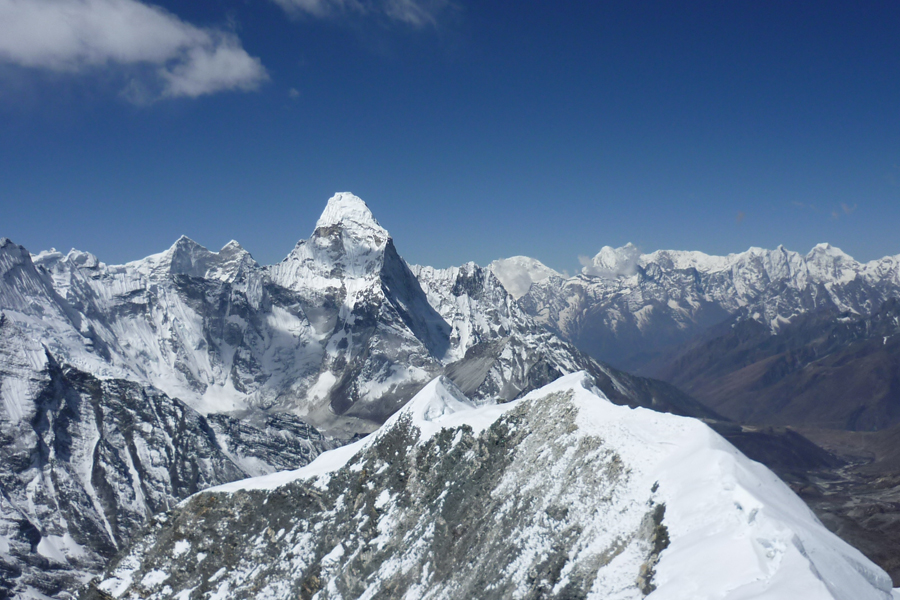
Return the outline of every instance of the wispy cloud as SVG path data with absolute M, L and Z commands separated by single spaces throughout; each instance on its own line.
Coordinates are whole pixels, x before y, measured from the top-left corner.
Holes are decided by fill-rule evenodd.
M 0 0 L 0 62 L 36 69 L 80 74 L 111 66 L 131 68 L 151 76 L 146 80 L 134 81 L 125 94 L 133 99 L 145 101 L 165 97 L 194 97 L 230 90 L 254 90 L 269 77 L 259 59 L 248 54 L 235 34 L 223 30 L 197 27 L 160 8 L 135 0 Z
M 833 219 L 837 219 L 844 215 L 850 215 L 858 208 L 858 204 L 849 205 L 846 203 L 841 203 L 838 208 L 834 209 L 831 214 Z
M 436 25 L 439 14 L 452 5 L 451 0 L 273 0 L 287 12 L 294 15 L 304 14 L 320 18 L 335 18 L 352 15 L 363 16 L 379 16 L 417 28 Z
M 792 201 L 791 203 L 794 207 L 807 210 L 810 210 L 814 212 L 820 212 L 817 206 L 813 204 L 809 203 L 805 203 L 797 201 Z

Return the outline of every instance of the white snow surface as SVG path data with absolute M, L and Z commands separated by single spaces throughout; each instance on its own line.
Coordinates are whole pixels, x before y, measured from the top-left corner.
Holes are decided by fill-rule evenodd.
M 563 275 L 535 259 L 524 256 L 513 256 L 513 257 L 495 260 L 490 264 L 489 268 L 510 294 L 517 299 L 526 294 L 534 283 L 540 282 L 552 277 L 563 277 Z
M 338 224 L 358 228 L 368 229 L 385 236 L 388 234 L 378 223 L 371 211 L 363 200 L 349 192 L 342 192 L 334 195 L 328 202 L 325 209 L 316 224 L 317 229 L 330 227 Z
M 622 457 L 634 483 L 628 490 L 645 490 L 629 501 L 642 505 L 649 501 L 645 491 L 654 488 L 653 501 L 665 504 L 664 522 L 671 542 L 661 553 L 654 578 L 656 589 L 647 597 L 652 600 L 751 599 L 782 600 L 888 600 L 892 598 L 891 581 L 885 572 L 827 530 L 800 499 L 767 468 L 747 458 L 699 420 L 614 405 L 605 398 L 587 374 L 581 372 L 563 377 L 513 403 L 475 407 L 450 382 L 440 377 L 431 382 L 379 430 L 356 444 L 325 453 L 308 466 L 292 472 L 251 479 L 214 488 L 211 492 L 232 492 L 248 489 L 271 489 L 302 479 L 327 478 L 399 421 L 408 418 L 420 429 L 422 442 L 444 429 L 469 425 L 477 434 L 519 405 L 543 399 L 552 394 L 569 394 L 577 412 L 578 436 L 596 436 Z M 615 575 L 620 562 L 622 573 L 635 571 L 626 552 L 604 569 L 590 596 L 596 599 L 611 597 L 601 583 L 621 579 Z

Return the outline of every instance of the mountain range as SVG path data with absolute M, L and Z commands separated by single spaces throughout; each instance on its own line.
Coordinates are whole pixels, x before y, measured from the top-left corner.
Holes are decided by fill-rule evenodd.
M 304 465 L 321 452 L 376 429 L 433 378 L 444 374 L 476 402 L 509 401 L 566 373 L 586 370 L 615 402 L 697 416 L 716 414 L 670 385 L 629 375 L 596 362 L 533 321 L 487 269 L 471 264 L 445 271 L 407 265 L 363 201 L 350 194 L 337 194 L 328 203 L 310 238 L 301 240 L 280 264 L 262 267 L 235 241 L 214 253 L 183 236 L 165 252 L 123 265 L 108 265 L 83 251 L 31 253 L 7 239 L 0 240 L 0 441 L 0 595 L 34 594 L 61 597 L 89 578 L 139 531 L 149 516 L 210 485 Z
M 4 238 L 0 244 L 0 597 L 69 598 L 115 555 L 145 561 L 128 548 L 148 548 L 143 527 L 168 529 L 168 515 L 181 501 L 206 488 L 301 467 L 375 431 L 379 440 L 408 401 L 437 380 L 446 394 L 475 410 L 507 405 L 576 372 L 600 400 L 703 420 L 752 458 L 766 462 L 799 491 L 815 486 L 811 473 L 833 474 L 850 463 L 790 429 L 755 426 L 794 424 L 793 414 L 821 416 L 802 425 L 877 429 L 895 423 L 890 372 L 898 269 L 896 258 L 861 266 L 832 247 L 820 246 L 804 258 L 780 249 L 719 258 L 692 253 L 661 252 L 642 256 L 632 247 L 602 250 L 577 278 L 567 278 L 527 257 L 442 269 L 408 264 L 362 200 L 346 192 L 331 198 L 312 232 L 277 265 L 261 266 L 235 241 L 215 253 L 184 237 L 164 252 L 124 265 L 107 265 L 86 251 L 32 253 Z M 791 392 L 804 381 L 822 381 L 822 357 L 854 365 L 868 355 L 872 373 L 885 373 L 877 394 L 861 399 L 832 394 L 833 411 L 809 411 L 809 406 L 837 380 L 853 382 L 837 371 L 805 396 Z M 879 557 L 894 547 L 875 537 L 872 542 Z M 164 593 L 150 580 L 133 594 Z M 839 509 L 836 517 L 859 526 L 864 520 Z M 883 593 L 885 587 L 877 575 L 865 580 Z M 766 402 L 752 403 L 755 389 L 767 393 Z M 760 371 L 755 365 L 768 362 L 783 367 Z
M 805 255 L 779 247 L 772 251 L 758 248 L 726 256 L 711 256 L 699 252 L 659 251 L 643 255 L 631 244 L 618 248 L 605 247 L 574 277 L 564 277 L 533 259 L 518 257 L 493 262 L 492 270 L 519 299 L 520 306 L 536 320 L 593 357 L 634 373 L 669 381 L 726 417 L 742 422 L 875 431 L 900 422 L 900 381 L 894 337 L 900 332 L 896 303 L 900 297 L 900 255 L 860 264 L 834 246 L 819 244 Z

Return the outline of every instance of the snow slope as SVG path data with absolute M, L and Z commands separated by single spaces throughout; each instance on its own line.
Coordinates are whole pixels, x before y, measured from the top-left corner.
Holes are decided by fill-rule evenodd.
M 765 598 L 769 600 L 889 600 L 893 595 L 886 573 L 823 527 L 799 498 L 764 466 L 751 461 L 698 420 L 610 404 L 584 372 L 562 378 L 511 403 L 477 407 L 444 377 L 432 381 L 377 432 L 354 445 L 326 453 L 302 470 L 222 486 L 194 496 L 153 527 L 131 552 L 111 567 L 97 588 L 118 598 L 212 597 L 271 598 L 300 595 L 315 598 L 555 598 L 684 600 Z

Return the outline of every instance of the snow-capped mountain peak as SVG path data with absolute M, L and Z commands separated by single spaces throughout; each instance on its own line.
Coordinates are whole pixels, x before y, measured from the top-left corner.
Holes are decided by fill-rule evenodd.
M 125 265 L 125 269 L 132 268 L 137 272 L 155 279 L 178 275 L 231 282 L 237 275 L 245 264 L 257 265 L 249 253 L 234 241 L 229 242 L 218 252 L 212 251 L 183 234 L 170 248 L 165 251 Z M 75 263 L 79 266 L 88 266 L 80 264 Z
M 352 194 L 347 192 L 337 194 L 330 198 L 324 211 L 318 220 L 312 236 L 307 240 L 300 240 L 290 254 L 279 264 L 270 269 L 273 279 L 281 285 L 292 289 L 302 280 L 327 286 L 339 285 L 338 280 L 346 278 L 375 279 L 384 266 L 386 252 L 396 256 L 389 233 L 379 224 L 364 201 Z
M 862 269 L 862 265 L 838 248 L 826 243 L 819 243 L 805 256 L 805 262 L 807 263 L 810 275 L 821 281 L 835 281 L 846 282 L 855 278 Z
M 635 275 L 641 254 L 638 248 L 629 242 L 624 247 L 614 248 L 605 245 L 589 262 L 585 262 L 582 271 L 584 275 L 613 279 L 619 277 L 629 277 Z
M 364 230 L 376 234 L 381 234 L 381 237 L 387 237 L 387 232 L 377 221 L 366 203 L 360 198 L 347 191 L 333 195 L 328 201 L 326 207 L 317 222 L 316 229 L 326 229 L 338 225 L 351 230 Z
M 508 258 L 495 260 L 488 267 L 502 284 L 505 289 L 516 299 L 527 293 L 533 283 L 540 282 L 552 277 L 563 277 L 563 275 L 554 270 L 535 259 L 524 256 L 515 256 Z
M 0 238 L 0 275 L 4 274 L 11 268 L 18 265 L 32 262 L 31 256 L 25 248 L 17 244 L 8 238 Z
M 724 256 L 714 256 L 698 251 L 659 250 L 640 256 L 640 262 L 642 267 L 652 264 L 657 264 L 666 269 L 677 269 L 681 270 L 693 268 L 700 272 L 711 272 L 725 270 L 734 262 L 739 255 L 731 254 Z
M 77 250 L 73 248 L 65 257 L 66 261 L 80 268 L 91 269 L 99 267 L 101 263 L 97 257 L 91 253 Z

